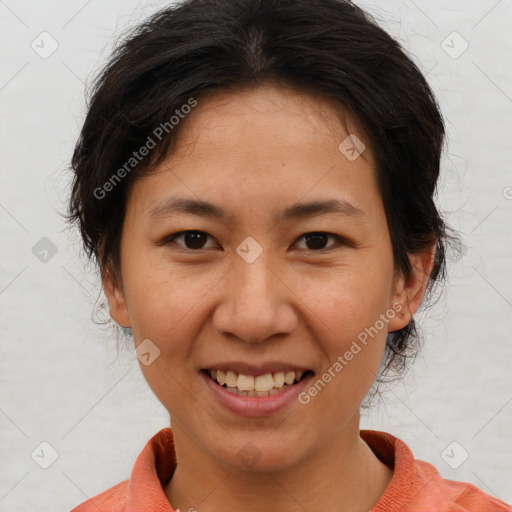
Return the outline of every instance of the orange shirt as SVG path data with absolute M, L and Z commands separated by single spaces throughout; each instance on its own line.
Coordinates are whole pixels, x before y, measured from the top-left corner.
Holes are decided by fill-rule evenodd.
M 383 462 L 394 469 L 392 480 L 378 502 L 369 512 L 512 512 L 512 507 L 480 490 L 472 484 L 453 481 L 442 478 L 434 466 L 423 461 L 416 460 L 407 445 L 397 438 L 387 433 L 363 429 L 360 433 L 362 438 Z M 163 488 L 171 478 L 177 462 L 174 447 L 174 441 L 171 428 L 164 428 L 151 438 L 136 460 L 130 479 L 122 482 L 73 509 L 71 512 L 157 512 L 174 512 L 164 493 Z

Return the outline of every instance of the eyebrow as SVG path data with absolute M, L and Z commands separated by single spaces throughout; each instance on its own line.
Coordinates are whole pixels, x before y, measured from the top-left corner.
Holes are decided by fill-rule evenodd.
M 181 213 L 190 214 L 204 217 L 217 218 L 224 220 L 232 220 L 232 217 L 219 205 L 207 201 L 176 197 L 172 197 L 165 200 L 153 208 L 148 215 L 150 220 L 154 221 Z M 325 200 L 317 200 L 309 202 L 297 203 L 282 210 L 278 219 L 285 220 L 304 218 L 316 216 L 324 214 L 339 214 L 356 217 L 365 215 L 362 210 L 345 199 L 327 199 Z

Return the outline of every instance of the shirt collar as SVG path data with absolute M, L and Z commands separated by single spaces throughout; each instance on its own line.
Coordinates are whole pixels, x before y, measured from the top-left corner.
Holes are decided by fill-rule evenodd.
M 174 512 L 164 492 L 164 488 L 171 478 L 177 465 L 173 433 L 171 428 L 164 428 L 150 439 L 136 460 L 127 489 L 126 510 L 130 511 L 135 510 L 139 512 Z M 395 469 L 390 483 L 382 497 L 370 512 L 382 512 L 390 510 L 397 510 L 415 496 L 421 489 L 416 489 L 417 485 L 411 485 L 414 460 L 413 455 L 405 443 L 390 434 L 371 430 L 361 430 L 360 435 L 380 460 L 390 467 Z
M 164 428 L 150 439 L 136 460 L 127 489 L 126 510 L 142 512 L 173 512 L 174 510 L 168 501 L 164 492 L 164 487 L 171 478 L 177 465 L 172 428 Z

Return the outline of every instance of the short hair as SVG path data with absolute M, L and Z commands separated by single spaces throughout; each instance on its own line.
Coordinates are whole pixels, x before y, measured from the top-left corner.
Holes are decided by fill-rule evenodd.
M 370 15 L 349 0 L 187 0 L 159 11 L 134 28 L 115 49 L 111 59 L 95 80 L 88 103 L 88 111 L 72 158 L 73 182 L 67 217 L 69 222 L 78 224 L 87 256 L 118 279 L 120 267 L 120 243 L 128 190 L 138 178 L 145 175 L 173 152 L 183 122 L 161 132 L 155 148 L 128 173 L 120 171 L 158 126 L 168 126 L 172 117 L 192 99 L 199 102 L 206 94 L 271 84 L 294 88 L 329 101 L 351 116 L 364 133 L 375 156 L 377 181 L 382 197 L 389 229 L 395 265 L 407 279 L 412 274 L 408 255 L 421 253 L 434 245 L 435 257 L 426 292 L 430 298 L 435 283 L 445 278 L 448 230 L 434 202 L 445 133 L 444 122 L 434 95 L 421 71 L 397 41 L 381 28 Z M 412 318 L 408 325 L 397 331 L 388 333 L 385 352 L 377 381 L 393 368 L 400 374 L 419 349 L 420 337 Z

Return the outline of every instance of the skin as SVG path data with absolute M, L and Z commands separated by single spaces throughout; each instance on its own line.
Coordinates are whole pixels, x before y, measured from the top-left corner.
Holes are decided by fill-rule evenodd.
M 118 284 L 105 269 L 102 278 L 112 317 L 118 324 L 131 327 L 136 345 L 148 337 L 160 350 L 160 356 L 141 370 L 156 396 L 170 413 L 179 466 L 164 490 L 172 506 L 185 512 L 191 506 L 202 512 L 227 510 L 248 511 L 366 511 L 376 504 L 391 480 L 392 470 L 379 461 L 359 435 L 359 407 L 375 378 L 384 351 L 387 332 L 405 327 L 421 303 L 433 261 L 433 251 L 410 257 L 414 275 L 407 282 L 395 268 L 387 223 L 375 176 L 375 164 L 369 143 L 360 157 L 350 162 L 338 148 L 349 132 L 331 104 L 314 96 L 269 85 L 262 87 L 204 97 L 187 117 L 176 150 L 155 172 L 135 182 L 129 194 L 121 244 L 121 271 Z M 287 361 L 322 375 L 364 330 L 396 304 L 402 309 L 307 405 L 295 402 L 281 414 L 248 419 L 226 411 L 216 404 L 198 372 L 212 361 Z M 233 217 L 230 221 L 177 212 L 150 222 L 149 211 L 171 195 L 219 203 Z M 345 199 L 363 211 L 363 215 L 326 214 L 292 220 L 272 220 L 285 207 L 300 202 L 332 198 Z M 253 237 L 264 251 L 253 263 L 247 263 L 235 250 L 247 236 Z M 248 469 L 236 454 L 250 441 L 262 457 Z M 182 237 L 161 245 L 168 236 L 188 229 L 207 233 L 198 243 Z M 319 231 L 341 236 L 348 244 L 329 237 L 315 246 L 302 235 Z

